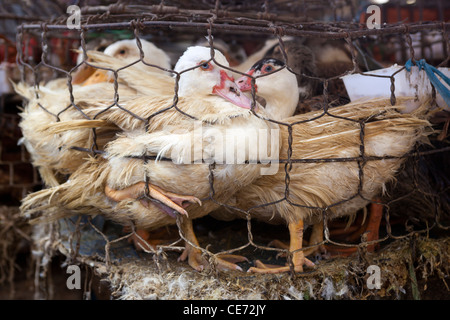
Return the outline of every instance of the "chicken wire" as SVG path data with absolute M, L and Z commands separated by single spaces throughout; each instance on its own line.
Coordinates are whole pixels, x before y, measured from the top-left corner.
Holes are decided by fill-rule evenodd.
M 415 60 L 426 55 L 427 49 L 431 44 L 423 40 L 426 35 L 433 33 L 442 36 L 435 43 L 442 51 L 442 56 L 427 56 L 428 61 L 432 60 L 439 66 L 448 66 L 450 48 L 448 32 L 450 25 L 442 15 L 449 11 L 442 0 L 433 2 L 434 8 L 445 8 L 439 11 L 441 21 L 388 23 L 381 28 L 368 30 L 361 22 L 340 19 L 346 15 L 354 17 L 358 11 L 358 5 L 351 1 L 322 2 L 318 1 L 253 1 L 205 1 L 191 5 L 184 1 L 163 1 L 154 5 L 122 3 L 83 6 L 81 12 L 81 30 L 68 29 L 65 17 L 51 21 L 22 24 L 17 30 L 18 63 L 21 69 L 22 80 L 27 81 L 38 88 L 41 82 L 57 77 L 65 77 L 67 81 L 67 93 L 70 98 L 70 105 L 62 106 L 60 113 L 54 114 L 41 104 L 41 108 L 54 116 L 55 122 L 60 121 L 60 115 L 70 109 L 77 109 L 84 119 L 94 119 L 85 114 L 74 98 L 71 80 L 78 67 L 71 50 L 81 46 L 83 55 L 87 51 L 86 44 L 93 33 L 109 31 L 122 32 L 118 37 L 134 38 L 141 53 L 139 61 L 148 66 L 158 67 L 144 61 L 141 39 L 149 39 L 156 44 L 164 45 L 164 41 L 180 39 L 192 41 L 206 35 L 209 46 L 213 47 L 216 38 L 246 40 L 276 38 L 285 57 L 283 36 L 291 36 L 299 38 L 320 38 L 332 40 L 343 40 L 351 48 L 353 67 L 346 72 L 330 78 L 320 78 L 302 74 L 296 74 L 321 83 L 323 87 L 319 104 L 323 112 L 319 117 L 328 116 L 334 117 L 330 110 L 333 97 L 328 84 L 344 75 L 362 73 L 361 66 L 354 53 L 378 43 L 392 43 L 396 63 L 404 65 L 407 59 Z M 360 121 L 340 116 L 341 121 L 359 122 L 361 140 L 359 157 L 347 158 L 306 159 L 292 158 L 292 126 L 302 126 L 302 122 L 292 124 L 269 120 L 288 128 L 290 144 L 286 158 L 278 160 L 285 165 L 285 192 L 279 199 L 292 205 L 319 211 L 323 218 L 324 240 L 312 247 L 328 244 L 344 247 L 358 248 L 360 252 L 367 250 L 367 246 L 427 233 L 436 229 L 449 230 L 442 220 L 446 209 L 443 202 L 449 189 L 448 184 L 430 186 L 431 190 L 423 190 L 419 167 L 425 165 L 427 157 L 446 157 L 450 149 L 444 137 L 439 143 L 439 148 L 427 149 L 416 149 L 400 157 L 390 156 L 377 157 L 365 155 L 365 124 L 371 119 Z M 383 204 L 384 212 L 385 235 L 374 241 L 361 240 L 356 243 L 337 241 L 330 238 L 330 222 L 327 213 L 330 208 L 357 197 L 364 198 L 363 191 L 364 168 L 368 162 L 398 158 L 407 159 L 412 178 L 408 192 L 400 197 L 380 200 L 366 199 L 373 203 Z M 350 198 L 326 207 L 307 207 L 289 201 L 290 172 L 293 165 L 326 162 L 356 162 L 359 169 L 359 184 L 357 192 Z M 417 193 L 431 200 L 432 217 L 423 228 L 417 230 L 406 224 L 405 231 L 399 235 L 392 231 L 390 209 Z M 68 229 L 73 231 L 69 238 L 69 255 L 73 260 L 77 259 L 82 233 L 89 227 L 105 241 L 105 256 L 99 259 L 111 265 L 110 248 L 133 235 L 140 237 L 134 230 L 112 240 L 92 219 L 67 219 Z M 214 253 L 209 250 L 191 243 L 213 261 L 215 256 L 225 253 L 232 253 L 250 247 L 283 253 L 287 251 L 270 247 L 254 242 L 251 211 L 221 203 L 228 208 L 237 210 L 245 214 L 248 242 L 239 247 Z M 104 69 L 113 72 L 114 97 L 111 105 L 98 115 L 110 108 L 117 107 L 142 122 L 142 126 L 146 128 L 153 117 L 164 116 L 164 111 L 141 119 L 122 105 L 118 91 L 118 70 Z M 94 141 L 90 149 L 73 145 L 73 150 L 82 151 L 95 157 L 103 156 L 104 150 L 97 147 L 95 129 L 87 129 L 92 131 Z M 143 248 L 145 252 L 154 253 L 156 264 L 165 250 L 182 250 L 177 241 L 175 244 L 154 248 Z M 325 22 L 305 18 L 313 13 L 318 15 L 325 7 L 331 14 L 333 21 Z M 213 164 L 210 164 L 209 179 L 211 194 L 208 200 L 215 202 Z M 385 76 L 391 80 L 390 96 L 391 104 L 396 105 L 394 75 Z M 196 119 L 177 108 L 178 94 L 178 77 L 174 91 L 174 104 L 169 108 Z M 179 216 L 177 222 L 180 238 L 189 243 L 181 231 Z M 401 16 L 402 7 L 399 3 L 391 6 Z M 58 49 L 58 59 L 52 61 L 52 53 Z M 424 12 L 424 2 L 420 1 L 419 12 Z M 156 157 L 145 157 L 141 161 L 152 161 Z M 174 75 L 180 75 L 175 70 L 164 70 Z M 232 67 L 224 68 L 243 75 Z M 146 197 L 150 197 L 148 193 L 149 188 L 147 180 Z M 370 61 L 366 60 L 362 64 L 367 66 Z M 291 252 L 286 260 L 290 263 Z M 92 65 L 84 59 L 83 64 Z M 121 68 L 133 66 L 135 62 Z M 252 76 L 253 85 L 256 79 Z M 217 62 L 212 55 L 211 60 Z M 312 122 L 315 118 L 304 122 Z

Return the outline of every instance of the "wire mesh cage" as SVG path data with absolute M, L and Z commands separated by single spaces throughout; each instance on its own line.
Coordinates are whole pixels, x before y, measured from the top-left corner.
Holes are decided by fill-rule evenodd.
M 163 260 L 173 267 L 171 251 L 180 251 L 194 268 L 268 270 L 265 264 L 223 262 L 225 255 L 240 253 L 258 255 L 270 263 L 279 254 L 286 254 L 286 267 L 280 265 L 277 270 L 301 272 L 305 253 L 326 251 L 344 255 L 355 253 L 365 255 L 396 240 L 408 240 L 429 233 L 445 237 L 448 226 L 448 182 L 446 160 L 448 153 L 448 108 L 442 88 L 426 81 L 426 71 L 418 68 L 434 65 L 448 76 L 450 45 L 448 35 L 450 7 L 443 1 L 419 2 L 413 5 L 394 0 L 366 12 L 369 3 L 346 1 L 205 1 L 194 3 L 185 1 L 94 3 L 81 2 L 68 14 L 52 20 L 24 23 L 16 29 L 17 58 L 22 84 L 15 88 L 25 99 L 21 128 L 26 146 L 47 187 L 23 199 L 22 210 L 29 218 L 59 220 L 41 239 L 48 251 L 50 242 L 66 255 L 68 264 L 84 262 L 106 271 L 114 284 L 113 269 L 121 262 L 143 257 L 134 247 L 150 254 L 160 273 Z M 248 85 L 250 103 L 246 110 L 260 127 L 279 130 L 281 146 L 275 175 L 259 176 L 248 166 L 267 166 L 267 159 L 246 157 L 239 177 L 224 178 L 223 163 L 202 157 L 199 162 L 173 167 L 174 158 L 151 148 L 124 150 L 149 133 L 169 130 L 170 126 L 202 121 L 201 127 L 215 125 L 215 118 L 207 118 L 207 101 L 197 109 L 188 104 L 182 81 L 192 70 L 221 68 L 221 81 L 232 75 L 237 81 Z M 188 202 L 202 201 L 202 206 L 193 204 L 184 211 L 183 201 L 169 204 L 170 212 L 152 220 L 140 213 L 156 204 L 167 209 L 166 194 L 161 188 Z M 182 68 L 176 66 L 188 46 L 206 46 L 208 54 L 199 64 Z M 291 95 L 290 88 L 276 88 L 283 71 L 295 76 L 294 104 L 288 112 L 270 113 L 271 107 L 285 108 Z M 120 191 L 131 185 L 139 186 L 139 192 L 132 201 L 121 198 Z M 290 248 L 278 249 L 266 243 L 280 235 L 286 241 L 290 234 Z M 114 171 L 139 177 L 122 184 L 111 182 Z M 415 91 L 404 93 L 402 81 L 416 81 Z M 111 52 L 115 42 L 130 39 L 132 44 Z M 294 234 L 300 235 L 300 246 L 294 246 Z M 157 167 L 165 168 L 162 181 Z M 197 180 L 203 191 L 195 194 Z M 34 174 L 30 184 L 36 185 L 38 176 Z M 266 97 L 263 92 L 266 87 L 273 90 Z M 43 255 L 48 258 L 54 253 L 50 250 Z M 242 117 L 231 113 L 227 119 Z

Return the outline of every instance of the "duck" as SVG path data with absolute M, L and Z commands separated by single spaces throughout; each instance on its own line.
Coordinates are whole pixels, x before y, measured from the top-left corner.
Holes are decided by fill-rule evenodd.
M 218 136 L 232 138 L 236 143 L 253 141 L 260 131 L 265 131 L 265 137 L 271 137 L 272 130 L 278 129 L 278 125 L 264 120 L 267 115 L 264 110 L 255 108 L 250 99 L 242 94 L 227 70 L 219 68 L 218 64 L 228 67 L 227 59 L 216 49 L 212 60 L 210 48 L 195 46 L 187 49 L 175 65 L 178 82 L 178 100 L 175 107 L 173 93 L 148 96 L 143 95 L 122 103 L 129 113 L 116 106 L 100 114 L 93 125 L 99 128 L 113 125 L 121 129 L 105 147 L 104 153 L 86 160 L 72 173 L 67 181 L 59 185 L 30 194 L 22 201 L 21 213 L 35 222 L 46 222 L 77 214 L 101 214 L 115 222 L 149 231 L 168 225 L 178 224 L 186 248 L 180 257 L 196 270 L 202 270 L 209 264 L 201 254 L 205 251 L 199 245 L 192 226 L 192 220 L 204 216 L 228 200 L 232 193 L 255 180 L 261 173 L 262 165 L 257 163 L 257 155 L 247 151 L 243 158 L 234 151 L 235 144 L 225 146 Z M 242 270 L 236 263 L 227 261 L 224 254 L 214 259 L 219 269 Z M 263 142 L 273 144 L 266 148 L 277 155 L 278 140 L 271 138 Z M 223 161 L 228 153 L 235 157 L 230 165 Z M 193 141 L 201 142 L 200 154 L 193 145 Z M 84 125 L 77 119 L 72 122 L 73 127 Z M 67 130 L 71 129 L 71 122 L 67 121 Z M 167 76 L 167 83 L 175 80 Z M 143 157 L 156 157 L 149 161 Z M 89 105 L 84 111 L 89 115 Z M 156 112 L 160 115 L 152 117 Z
M 354 71 L 359 71 L 359 65 L 353 63 L 353 55 L 357 57 L 357 52 L 343 39 L 329 40 L 331 39 L 305 38 L 302 44 L 311 50 L 315 58 L 317 77 L 320 78 L 320 82 L 316 89 L 316 94 L 322 94 L 324 89 L 324 81 L 327 80 L 327 88 L 328 92 L 336 96 L 341 96 L 348 97 L 344 83 L 340 77 Z M 299 46 L 295 42 L 286 44 L 288 46 Z
M 349 100 L 343 81 L 339 77 L 352 71 L 354 67 L 352 58 L 351 49 L 344 40 L 311 39 L 307 38 L 281 37 L 282 49 L 279 39 L 271 39 L 266 42 L 265 46 L 247 60 L 241 67 L 247 67 L 246 71 L 238 68 L 239 71 L 245 72 L 250 69 L 252 65 L 248 65 L 250 61 L 254 63 L 263 58 L 275 58 L 287 64 L 288 69 L 292 70 L 297 75 L 297 79 L 300 90 L 300 104 L 304 103 L 309 104 L 309 99 L 315 99 L 323 94 L 324 86 L 324 82 L 327 81 L 327 92 L 329 96 L 329 101 L 340 99 Z M 317 106 L 323 110 L 323 102 Z M 315 107 L 309 111 L 318 110 Z M 253 61 L 252 57 L 259 58 Z M 302 106 L 299 105 L 300 112 Z
M 46 130 L 46 126 L 51 126 L 57 123 L 63 127 L 66 120 L 90 118 L 82 109 L 90 103 L 96 103 L 101 92 L 103 101 L 109 105 L 114 104 L 117 96 L 123 101 L 140 94 L 160 94 L 161 87 L 170 89 L 170 86 L 156 85 L 165 81 L 167 76 L 160 72 L 153 72 L 158 68 L 142 66 L 142 62 L 118 71 L 118 92 L 114 92 L 114 85 L 110 83 L 110 77 L 87 76 L 80 84 L 72 85 L 73 102 L 68 87 L 66 78 L 55 79 L 45 84 L 41 84 L 37 87 L 30 86 L 23 82 L 14 84 L 14 90 L 26 101 L 26 106 L 20 114 L 21 120 L 19 125 L 22 131 L 23 136 L 20 141 L 31 155 L 32 163 L 38 170 L 45 186 L 56 186 L 65 180 L 67 176 L 76 170 L 84 160 L 85 152 L 72 149 L 68 145 L 76 146 L 82 149 L 102 149 L 112 136 L 117 132 L 118 128 L 112 125 L 108 129 L 103 127 L 101 132 L 87 131 L 82 129 L 52 133 Z M 135 42 L 131 40 L 122 40 L 107 46 L 104 53 L 97 51 L 87 51 L 88 59 L 92 65 L 117 70 L 123 67 L 125 63 L 138 60 L 140 55 Z M 158 56 L 162 51 L 146 40 L 141 40 L 144 53 L 148 57 Z M 137 81 L 135 74 L 141 74 L 146 81 Z M 170 65 L 166 56 L 162 61 L 165 68 Z M 123 49 L 127 54 L 121 54 Z M 93 138 L 96 137 L 95 145 Z
M 402 109 L 405 99 L 396 106 L 391 106 L 390 101 L 381 99 L 374 100 L 350 103 L 328 111 L 314 111 L 277 120 L 280 125 L 281 143 L 280 157 L 305 160 L 299 162 L 281 163 L 276 174 L 262 176 L 251 184 L 245 187 L 246 193 L 236 193 L 234 199 L 235 207 L 240 209 L 233 214 L 228 212 L 229 219 L 237 216 L 246 219 L 244 212 L 250 212 L 251 217 L 272 224 L 287 223 L 290 236 L 290 251 L 292 265 L 271 268 L 258 261 L 255 267 L 250 268 L 248 272 L 267 273 L 278 273 L 291 271 L 302 272 L 303 266 L 314 267 L 313 263 L 305 257 L 302 247 L 304 224 L 323 225 L 324 221 L 355 214 L 357 210 L 366 206 L 385 189 L 386 184 L 394 180 L 404 161 L 401 157 L 412 149 L 416 143 L 426 139 L 430 124 L 426 119 L 426 106 L 412 114 L 402 114 L 397 111 Z M 271 65 L 281 71 L 261 77 L 254 69 L 249 73 L 259 76 L 255 80 L 255 92 L 268 101 L 265 107 L 269 113 L 272 107 L 269 103 L 273 97 L 284 97 L 285 87 L 270 77 L 282 76 L 281 66 Z M 358 158 L 361 154 L 361 139 L 360 135 L 362 123 L 364 123 L 364 148 L 365 156 L 382 157 L 388 155 L 394 158 L 366 162 L 360 169 L 358 161 L 309 161 L 313 159 Z M 248 75 L 236 81 L 245 92 L 250 82 Z M 289 173 L 289 190 L 286 190 L 286 173 Z M 360 171 L 363 175 L 361 189 L 359 189 Z M 282 116 L 277 107 L 274 115 Z M 264 71 L 265 63 L 261 63 L 262 67 L 256 69 Z M 292 140 L 292 150 L 289 149 L 289 140 Z M 264 86 L 262 81 L 270 85 Z M 268 92 L 260 91 L 267 88 Z M 346 121 L 340 118 L 352 119 Z
M 276 59 L 285 63 L 287 69 L 291 70 L 297 77 L 297 81 L 299 89 L 299 97 L 296 114 L 319 110 L 323 110 L 325 105 L 332 106 L 337 106 L 350 102 L 343 81 L 338 77 L 349 72 L 353 69 L 353 65 L 351 52 L 344 40 L 319 40 L 288 37 L 282 37 L 280 42 L 278 39 L 269 39 L 261 49 L 251 56 L 242 64 L 236 68 L 240 72 L 246 72 L 252 69 L 250 62 L 256 63 L 262 59 L 267 58 L 271 58 Z M 323 94 L 325 80 L 327 84 L 327 101 L 325 101 Z M 258 96 L 260 104 L 264 104 L 263 100 L 259 94 Z M 243 74 L 237 72 L 235 77 L 240 78 Z M 243 66 L 248 68 L 242 71 Z
M 276 44 L 265 53 L 265 58 L 273 58 L 282 61 L 286 64 L 288 69 L 292 70 L 296 76 L 299 89 L 300 99 L 302 101 L 311 98 L 317 94 L 319 82 L 318 83 L 319 71 L 317 65 L 316 57 L 313 51 L 308 47 L 291 39 L 288 39 L 283 42 L 284 50 L 284 54 L 281 49 L 280 45 Z
M 244 61 L 237 65 L 232 68 L 237 72 L 232 74 L 236 77 L 243 75 L 241 73 L 246 73 L 253 65 L 265 57 L 266 57 L 268 51 L 272 50 L 275 46 L 279 44 L 279 38 L 269 38 L 264 42 L 263 46 L 253 53 L 247 57 Z M 294 39 L 293 37 L 285 36 L 281 38 L 282 41 L 286 41 Z
M 138 61 L 141 59 L 141 51 L 139 47 L 137 39 L 124 39 L 113 43 L 106 47 L 103 52 L 104 54 L 118 59 L 122 62 L 119 68 L 122 68 L 128 65 L 136 63 L 140 68 L 149 70 L 150 72 L 163 73 L 171 68 L 171 60 L 168 54 L 161 49 L 157 47 L 151 42 L 140 38 L 139 43 L 142 50 L 142 61 Z M 102 69 L 95 68 L 90 58 L 86 59 L 89 64 L 83 64 L 84 60 L 84 55 L 80 51 L 77 62 L 78 69 L 73 76 L 72 83 L 86 86 L 95 83 L 107 81 L 113 82 L 113 77 L 112 73 Z M 96 50 L 94 51 L 101 52 L 100 50 Z
M 285 50 L 289 58 L 294 59 L 302 56 L 312 58 L 310 59 L 302 59 L 294 64 L 294 69 L 284 68 L 286 62 L 273 58 L 263 58 L 252 67 L 246 74 L 255 77 L 255 86 L 259 100 L 264 101 L 265 109 L 270 115 L 272 120 L 284 122 L 283 120 L 296 114 L 300 114 L 315 111 L 323 110 L 324 104 L 323 98 L 316 101 L 315 98 L 305 99 L 312 96 L 305 96 L 304 92 L 311 92 L 313 85 L 307 83 L 307 78 L 299 79 L 299 74 L 302 73 L 302 64 L 306 64 L 310 61 L 314 62 L 314 55 L 309 54 L 310 50 L 302 45 L 298 45 L 287 39 Z M 371 207 L 373 219 L 370 219 L 375 223 L 367 225 L 365 231 L 371 233 L 370 239 L 375 241 L 378 237 L 378 227 L 375 222 L 380 221 L 382 209 L 378 204 L 372 202 Z M 323 227 L 320 223 L 313 226 L 312 236 L 310 240 L 310 244 L 323 243 Z M 251 92 L 252 82 L 250 76 L 243 76 L 236 81 L 242 92 Z M 322 245 L 317 249 L 323 252 L 327 251 L 333 255 L 351 254 L 355 249 L 341 250 L 337 247 L 328 246 L 328 250 Z M 273 50 L 269 50 L 267 54 L 276 56 L 280 54 L 279 46 L 275 46 Z M 307 104 L 308 108 L 302 112 L 299 109 L 299 105 Z M 298 91 L 295 87 L 294 71 L 299 86 Z M 328 103 L 328 107 L 335 107 L 334 101 Z M 310 254 L 317 250 L 311 249 L 304 252 Z M 310 70 L 311 77 L 315 72 L 315 68 Z M 264 77 L 272 72 L 275 72 L 265 79 Z M 300 98 L 295 97 L 300 93 Z M 336 106 L 344 104 L 340 102 Z M 304 87 L 299 87 L 302 83 Z
M 252 89 L 252 76 L 255 80 L 255 100 L 262 105 L 268 114 L 271 121 L 280 122 L 287 118 L 294 116 L 298 111 L 298 104 L 302 97 L 302 93 L 309 92 L 313 86 L 299 79 L 301 64 L 297 64 L 295 68 L 296 73 L 291 69 L 287 68 L 285 62 L 273 57 L 265 57 L 258 61 L 246 72 L 247 76 L 245 75 L 239 78 L 236 82 L 243 93 L 251 93 Z M 219 220 L 228 221 L 236 218 L 229 209 L 223 207 L 211 213 L 211 216 Z M 320 237 L 322 233 L 320 223 L 314 226 L 313 236 L 310 240 L 311 244 L 321 243 L 323 239 Z M 273 243 L 284 247 L 279 241 L 273 241 Z M 304 250 L 307 255 L 315 250 Z M 303 51 L 309 54 L 308 48 Z M 236 196 L 233 201 L 237 204 Z M 250 99 L 253 94 L 248 94 Z M 266 55 L 270 55 L 270 49 Z M 239 201 L 245 203 L 245 199 Z M 302 83 L 305 86 L 301 87 Z M 321 108 L 315 109 L 320 110 Z
M 243 76 L 236 80 L 236 82 L 242 92 L 247 93 L 250 99 L 252 96 L 252 77 L 255 78 L 255 99 L 263 106 L 265 111 L 269 114 L 270 120 L 279 121 L 294 115 L 300 98 L 300 92 L 307 88 L 297 86 L 297 75 L 289 70 L 284 62 L 275 58 L 263 58 L 255 63 Z M 281 92 L 284 94 L 279 94 Z
M 77 70 L 73 72 L 72 77 L 72 84 L 74 85 L 79 84 L 83 82 L 91 75 L 96 71 L 92 67 L 87 64 L 84 64 L 83 62 L 85 58 L 83 52 L 83 48 L 81 45 L 78 49 L 78 54 L 76 58 L 76 66 L 78 66 Z M 100 37 L 92 40 L 86 43 L 85 46 L 86 51 L 97 51 L 104 52 L 105 49 L 113 43 L 114 43 L 113 39 L 105 37 Z
M 213 47 L 221 52 L 226 58 L 231 68 L 238 66 L 247 58 L 247 56 L 244 49 L 236 43 L 228 43 L 221 39 L 213 38 L 212 37 Z M 209 37 L 204 38 L 200 39 L 196 42 L 195 46 L 203 46 L 208 47 L 210 46 Z

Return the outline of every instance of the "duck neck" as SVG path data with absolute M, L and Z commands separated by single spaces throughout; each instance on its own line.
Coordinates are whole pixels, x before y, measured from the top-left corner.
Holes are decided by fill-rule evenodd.
M 279 95 L 280 96 L 266 98 L 266 104 L 265 109 L 270 115 L 272 120 L 279 121 L 289 117 L 293 116 L 297 107 L 298 103 L 299 97 L 298 93 L 293 92 L 283 96 Z

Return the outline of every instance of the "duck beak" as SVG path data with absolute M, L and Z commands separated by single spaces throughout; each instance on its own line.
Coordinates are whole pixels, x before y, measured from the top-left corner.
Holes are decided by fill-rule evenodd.
M 81 84 L 84 82 L 95 72 L 95 68 L 85 64 L 83 64 L 78 68 L 76 72 L 73 73 L 72 78 L 72 85 Z
M 252 101 L 246 96 L 242 93 L 238 86 L 234 81 L 234 79 L 227 74 L 224 70 L 220 70 L 221 80 L 220 84 L 213 87 L 212 93 L 218 95 L 234 104 L 239 107 L 247 109 L 251 109 Z
M 87 80 L 82 83 L 82 86 L 86 86 L 98 83 L 107 82 L 113 82 L 113 79 L 110 77 L 109 76 L 107 71 L 106 70 L 98 69 L 90 76 L 89 76 Z
M 72 76 L 72 84 L 75 85 L 88 86 L 96 83 L 107 82 L 113 82 L 113 81 L 106 70 L 96 68 L 86 64 L 82 64 L 78 69 Z
M 244 75 L 245 76 L 240 77 L 236 82 L 242 92 L 246 92 L 251 91 L 252 87 L 252 78 Z M 252 70 L 246 73 L 249 75 L 252 75 L 254 71 Z M 255 83 L 255 92 L 257 92 L 257 86 Z

